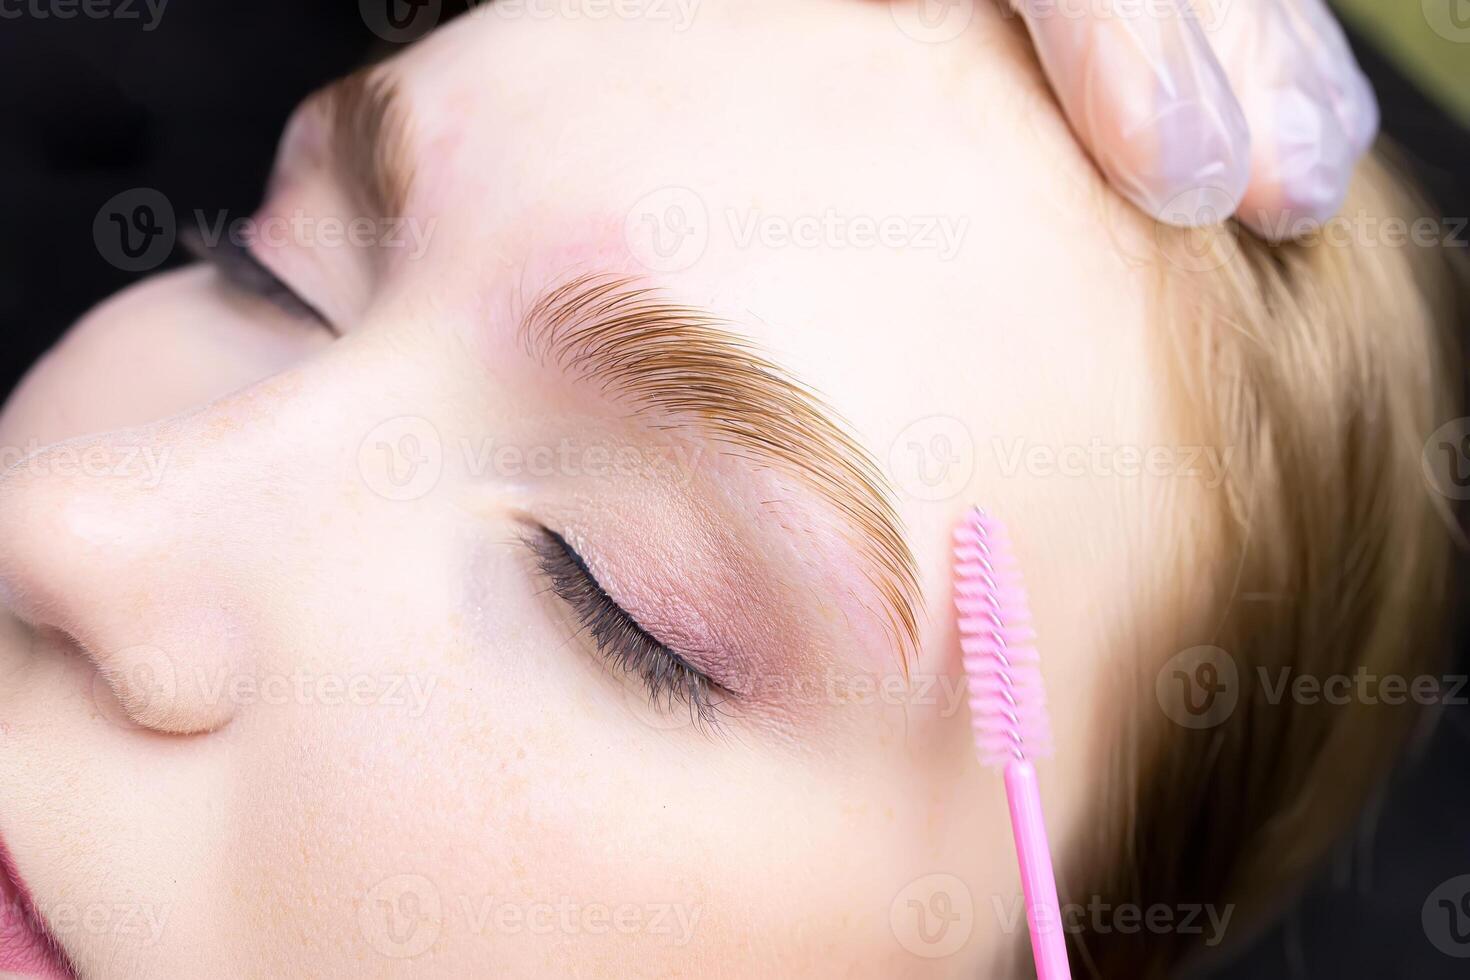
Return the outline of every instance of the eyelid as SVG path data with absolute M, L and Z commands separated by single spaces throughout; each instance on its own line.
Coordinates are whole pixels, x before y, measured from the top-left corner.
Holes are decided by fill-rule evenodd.
M 645 629 L 607 593 L 580 555 L 561 535 L 537 524 L 521 539 L 538 560 L 542 574 L 550 581 L 552 590 L 575 611 L 583 629 L 590 633 L 600 653 L 615 666 L 639 676 L 649 690 L 650 702 L 672 708 L 673 701 L 684 701 L 697 724 L 716 725 L 720 705 L 734 693 Z
M 339 333 L 325 316 L 264 264 L 244 245 L 225 233 L 210 242 L 196 229 L 188 228 L 181 235 L 182 243 L 191 256 L 212 265 L 234 286 L 264 299 L 292 317 L 315 320 L 334 335 Z

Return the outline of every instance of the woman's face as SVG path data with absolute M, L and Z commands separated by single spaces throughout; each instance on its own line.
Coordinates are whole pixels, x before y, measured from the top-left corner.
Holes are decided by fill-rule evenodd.
M 1020 939 L 1019 895 L 1000 780 L 975 765 L 948 602 L 949 525 L 972 502 L 1007 515 L 1032 588 L 1060 752 L 1043 777 L 1052 830 L 1062 842 L 1089 814 L 1085 778 L 1107 720 L 1105 647 L 1140 585 L 1151 477 L 1126 461 L 1169 442 L 1150 364 L 1145 287 L 1103 221 L 1096 178 L 1033 83 L 1013 28 L 983 8 L 959 38 L 936 44 L 902 6 L 706 0 L 685 22 L 668 3 L 545 20 L 518 6 L 481 8 L 380 67 L 379 83 L 308 103 L 289 125 L 249 249 L 300 301 L 251 292 L 206 264 L 150 278 L 86 315 L 20 385 L 0 421 L 3 446 L 36 451 L 0 479 L 0 581 L 8 607 L 0 644 L 0 834 L 37 910 L 83 976 L 677 975 L 890 976 L 968 972 Z

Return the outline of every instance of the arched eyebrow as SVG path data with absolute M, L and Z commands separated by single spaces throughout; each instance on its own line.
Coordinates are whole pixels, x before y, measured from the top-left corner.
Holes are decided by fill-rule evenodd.
M 379 67 L 369 66 L 347 75 L 309 97 L 305 108 L 320 115 L 327 133 L 325 144 L 331 166 L 349 195 L 368 216 L 384 220 L 404 217 L 414 178 L 408 143 L 411 117 L 392 76 Z
M 890 635 L 904 667 L 918 654 L 921 599 L 915 560 L 892 502 L 892 489 L 874 461 L 812 390 L 800 383 L 712 313 L 670 301 L 659 291 L 628 277 L 593 274 L 579 276 L 543 294 L 527 310 L 520 324 L 522 340 L 532 357 L 598 386 L 605 396 L 643 411 L 689 424 L 708 438 L 732 448 L 735 455 L 770 466 L 810 488 L 841 517 L 844 536 L 865 560 L 865 577 L 875 588 L 880 604 L 878 615 Z

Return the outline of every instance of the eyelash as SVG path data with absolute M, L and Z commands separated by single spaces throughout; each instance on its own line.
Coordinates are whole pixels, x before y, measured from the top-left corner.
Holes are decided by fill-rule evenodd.
M 234 286 L 268 301 L 282 311 L 297 318 L 314 320 L 335 333 L 331 325 L 320 312 L 266 266 L 246 247 L 227 235 L 221 235 L 212 244 L 195 230 L 191 229 L 181 237 L 185 248 L 194 258 L 210 263 Z
M 583 628 L 590 634 L 600 653 L 615 666 L 638 675 L 649 692 L 650 703 L 671 710 L 675 702 L 685 704 L 697 726 L 715 726 L 727 691 L 642 628 L 600 585 L 579 554 L 558 533 L 540 527 L 525 539 L 553 591 L 574 610 Z

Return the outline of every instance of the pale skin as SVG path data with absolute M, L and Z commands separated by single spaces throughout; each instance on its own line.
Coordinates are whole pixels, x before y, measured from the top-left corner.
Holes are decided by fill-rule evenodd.
M 413 118 L 406 150 L 416 173 L 405 216 L 433 229 L 423 254 L 375 269 L 359 249 L 283 243 L 258 255 L 343 335 L 283 314 L 201 266 L 150 278 L 89 313 L 29 375 L 0 417 L 0 444 L 50 447 L 0 480 L 5 614 L 0 655 L 0 831 L 41 910 L 131 907 L 164 920 L 159 930 L 51 925 L 82 976 L 971 976 L 1002 963 L 1016 945 L 1017 882 L 1000 779 L 975 763 L 949 606 L 949 526 L 973 502 L 1006 515 L 1031 584 L 1059 751 L 1041 777 L 1058 855 L 1095 810 L 1088 783 L 1117 705 L 1106 700 L 1114 637 L 1149 584 L 1157 499 L 1182 478 L 1062 473 L 1016 447 L 1173 447 L 1148 302 L 1150 277 L 1120 254 L 1148 241 L 1143 219 L 1110 198 L 1055 107 L 1034 87 L 1023 34 L 987 11 L 958 43 L 936 48 L 904 36 L 881 3 L 710 3 L 684 32 L 652 20 L 514 20 L 483 13 L 449 25 L 385 65 Z M 677 438 L 526 357 L 514 317 L 529 295 L 586 270 L 633 276 L 714 312 L 837 409 L 888 480 L 923 585 L 919 645 L 904 686 L 898 646 L 877 618 L 853 551 L 836 535 L 798 536 L 793 514 L 830 529 L 836 519 L 805 487 L 781 484 L 784 521 L 769 510 L 772 475 L 690 433 L 682 478 L 474 465 L 461 447 L 534 447 L 595 438 L 657 454 Z M 517 540 L 530 521 L 577 539 L 609 581 L 633 582 L 667 624 L 765 622 L 763 703 L 727 705 L 716 730 L 691 724 L 687 708 L 648 706 L 640 682 L 606 663 Z M 651 269 L 626 221 L 650 192 L 691 191 L 708 214 L 708 244 L 679 268 Z M 413 500 L 391 499 L 363 442 L 381 423 L 426 419 L 445 446 L 440 478 Z M 975 909 L 962 945 L 926 958 L 893 914 L 913 882 L 937 872 L 963 880 Z M 825 215 L 967 222 L 951 256 L 920 241 L 867 245 L 824 230 L 816 248 L 783 240 L 779 228 Z M 958 421 L 973 448 L 956 450 L 972 472 L 935 500 L 902 464 L 936 415 Z M 303 160 L 287 139 L 279 166 L 294 175 L 264 208 L 349 215 L 332 174 Z M 163 459 L 161 475 L 84 472 L 61 464 L 94 449 L 107 459 Z M 163 706 L 132 690 L 160 653 L 177 686 Z M 752 580 L 738 607 L 706 567 L 713 549 Z M 789 693 L 811 678 L 834 681 L 814 696 Z

